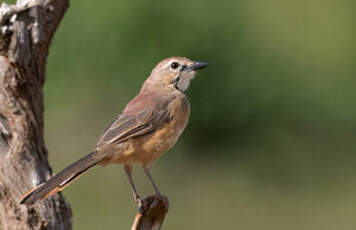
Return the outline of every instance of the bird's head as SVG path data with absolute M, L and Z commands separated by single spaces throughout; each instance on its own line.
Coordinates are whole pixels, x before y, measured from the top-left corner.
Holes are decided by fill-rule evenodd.
M 205 68 L 208 64 L 203 62 L 198 62 L 192 61 L 187 58 L 183 57 L 170 57 L 172 58 L 167 58 L 158 63 L 152 71 L 151 74 L 147 80 L 144 85 L 148 87 L 153 85 L 157 85 L 170 88 L 176 90 L 183 92 L 187 90 L 189 86 L 190 82 L 194 77 L 196 73 L 196 71 Z

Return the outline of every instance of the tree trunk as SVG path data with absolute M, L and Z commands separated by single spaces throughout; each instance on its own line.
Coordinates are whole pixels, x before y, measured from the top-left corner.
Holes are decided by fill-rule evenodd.
M 60 194 L 55 195 L 50 198 L 29 206 L 18 204 L 22 196 L 27 192 L 51 177 L 52 172 L 47 159 L 47 151 L 44 144 L 43 135 L 43 94 L 42 89 L 45 79 L 45 70 L 49 47 L 53 36 L 68 6 L 68 0 L 18 0 L 15 6 L 3 3 L 0 8 L 0 218 L 2 230 L 25 229 L 72 229 L 72 213 L 69 205 Z

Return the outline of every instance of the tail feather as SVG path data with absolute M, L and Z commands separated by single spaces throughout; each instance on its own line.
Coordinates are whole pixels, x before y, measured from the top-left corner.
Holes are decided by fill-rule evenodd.
M 83 173 L 90 168 L 98 163 L 104 159 L 98 156 L 97 152 L 94 151 L 86 156 L 70 165 L 43 184 L 40 185 L 36 188 L 25 195 L 20 202 L 20 204 L 31 204 L 42 198 L 46 198 L 64 189 L 69 185 Z

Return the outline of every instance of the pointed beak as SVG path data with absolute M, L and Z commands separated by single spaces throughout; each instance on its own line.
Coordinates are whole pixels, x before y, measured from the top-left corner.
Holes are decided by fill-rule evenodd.
M 204 62 L 195 62 L 189 66 L 189 69 L 195 71 L 202 69 L 206 67 L 207 67 L 208 64 Z

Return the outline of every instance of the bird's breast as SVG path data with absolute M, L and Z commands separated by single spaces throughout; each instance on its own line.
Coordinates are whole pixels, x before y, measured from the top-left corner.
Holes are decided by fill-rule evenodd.
M 152 161 L 154 160 L 173 147 L 184 130 L 189 120 L 190 112 L 190 107 L 188 99 L 185 96 L 176 98 L 170 102 L 167 108 L 169 112 L 169 120 L 161 127 L 149 135 L 140 137 L 135 140 L 141 144 L 137 145 L 140 146 L 135 154 L 138 161 Z

